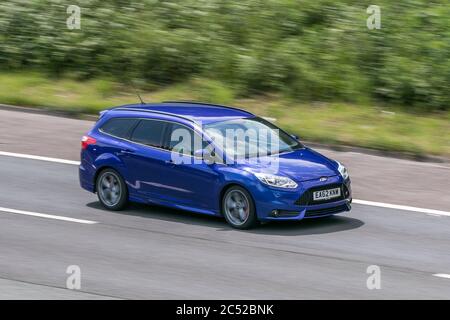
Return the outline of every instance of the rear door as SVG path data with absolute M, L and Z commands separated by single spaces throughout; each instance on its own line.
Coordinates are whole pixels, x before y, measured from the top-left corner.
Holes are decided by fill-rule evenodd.
M 97 147 L 92 155 L 82 154 L 82 157 L 92 157 L 86 161 L 89 163 L 93 163 L 99 156 L 108 154 L 116 156 L 126 164 L 127 154 L 123 151 L 129 149 L 130 144 L 128 140 L 133 129 L 138 123 L 140 119 L 132 118 L 127 118 L 113 118 L 104 123 L 99 129 L 99 133 L 94 136 L 97 140 Z M 126 166 L 115 167 L 124 178 L 127 183 L 132 179 L 129 168 Z
M 154 119 L 141 119 L 130 135 L 130 140 L 134 143 L 129 143 L 130 147 L 123 151 L 127 154 L 123 156 L 123 160 L 126 164 L 132 178 L 130 180 L 128 187 L 145 198 L 152 198 L 157 199 L 161 198 L 161 185 L 162 171 L 165 167 L 164 163 L 170 151 L 164 149 L 163 142 L 163 138 L 167 129 L 168 123 L 165 121 Z

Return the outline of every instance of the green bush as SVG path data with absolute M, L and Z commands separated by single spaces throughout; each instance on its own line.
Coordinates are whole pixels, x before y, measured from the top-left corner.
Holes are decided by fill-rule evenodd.
M 224 83 L 240 96 L 269 92 L 284 92 L 301 101 L 340 101 L 357 102 L 373 100 L 425 111 L 450 109 L 450 7 L 447 1 L 428 0 L 376 1 L 381 8 L 382 30 L 368 30 L 366 24 L 368 3 L 356 1 L 304 0 L 143 0 L 78 0 L 74 1 L 52 0 L 8 0 L 0 2 L 0 69 L 11 71 L 22 70 L 36 70 L 55 77 L 68 76 L 78 79 L 113 78 L 125 83 L 132 79 L 155 84 L 181 83 L 196 77 L 212 79 Z M 81 6 L 81 30 L 68 30 L 66 26 L 66 9 L 71 3 Z

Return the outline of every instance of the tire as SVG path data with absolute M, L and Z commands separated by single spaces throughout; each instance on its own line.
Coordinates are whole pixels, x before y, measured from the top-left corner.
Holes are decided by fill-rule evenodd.
M 248 191 L 243 188 L 239 186 L 231 186 L 224 194 L 222 200 L 222 212 L 227 222 L 234 228 L 243 230 L 252 228 L 258 224 L 255 207 L 251 196 Z
M 102 170 L 98 176 L 96 183 L 96 189 L 98 198 L 103 207 L 109 210 L 114 211 L 118 211 L 122 210 L 127 206 L 128 202 L 128 190 L 124 181 L 120 174 L 116 171 L 110 168 Z

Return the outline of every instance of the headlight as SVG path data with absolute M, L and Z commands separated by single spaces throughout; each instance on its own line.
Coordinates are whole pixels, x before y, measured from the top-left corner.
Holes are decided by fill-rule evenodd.
M 278 187 L 283 188 L 288 188 L 292 189 L 297 187 L 297 183 L 287 177 L 263 173 L 255 173 L 255 175 L 261 182 L 270 186 Z
M 348 177 L 349 179 L 349 175 L 348 171 L 345 166 L 344 166 L 340 163 L 337 161 L 336 161 L 338 164 L 338 170 L 341 175 L 345 181 Z

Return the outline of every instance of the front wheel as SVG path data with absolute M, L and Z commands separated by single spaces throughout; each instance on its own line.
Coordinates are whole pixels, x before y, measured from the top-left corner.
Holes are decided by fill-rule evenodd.
M 255 226 L 258 221 L 256 215 L 255 208 L 251 196 L 244 188 L 237 186 L 233 186 L 225 192 L 222 201 L 222 210 L 226 220 L 232 227 L 239 229 L 249 229 Z
M 96 189 L 99 201 L 105 208 L 109 210 L 118 211 L 124 209 L 128 202 L 128 191 L 125 183 L 123 179 L 118 172 L 109 168 L 102 171 L 99 175 L 97 179 L 96 185 Z

